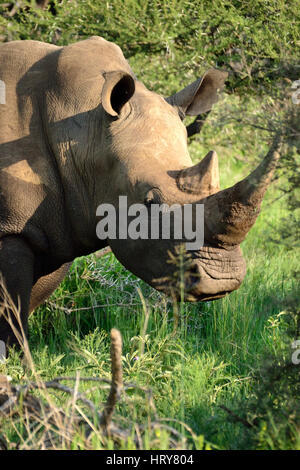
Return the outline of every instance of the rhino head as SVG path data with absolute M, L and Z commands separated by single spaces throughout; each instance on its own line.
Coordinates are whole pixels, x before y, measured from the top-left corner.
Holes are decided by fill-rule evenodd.
M 126 268 L 155 288 L 179 296 L 183 281 L 178 278 L 178 267 L 171 259 L 185 240 L 155 239 L 109 238 L 100 244 L 95 228 L 101 219 L 95 215 L 100 204 L 109 204 L 118 209 L 120 195 L 127 197 L 128 206 L 139 203 L 150 208 L 153 204 L 182 205 L 190 204 L 195 212 L 198 204 L 204 204 L 204 242 L 202 246 L 183 255 L 185 300 L 196 301 L 217 299 L 238 288 L 244 278 L 246 269 L 240 246 L 258 216 L 261 203 L 277 162 L 279 142 L 275 140 L 267 156 L 247 178 L 228 189 L 220 190 L 217 154 L 211 151 L 197 164 L 193 165 L 188 150 L 186 129 L 182 121 L 185 115 L 197 115 L 211 109 L 227 77 L 227 73 L 211 69 L 204 76 L 171 97 L 165 98 L 147 89 L 134 75 L 119 48 L 98 37 L 63 48 L 51 55 L 56 72 L 51 75 L 51 90 L 46 92 L 45 107 L 49 124 L 48 141 L 56 158 L 64 190 L 64 202 L 72 230 L 72 240 L 84 247 L 79 254 L 92 252 L 108 244 L 116 256 Z M 68 258 L 79 256 L 74 251 Z
M 186 115 L 196 115 L 208 111 L 217 99 L 217 92 L 222 86 L 227 74 L 216 70 L 210 70 L 203 77 L 176 94 L 166 99 L 150 91 L 141 83 L 135 80 L 130 74 L 115 72 L 107 74 L 102 93 L 102 105 L 105 111 L 107 151 L 107 159 L 110 163 L 109 188 L 106 192 L 106 200 L 117 206 L 117 198 L 120 194 L 128 196 L 128 204 L 138 203 L 145 204 L 149 208 L 153 204 L 193 204 L 204 204 L 204 245 L 198 249 L 190 251 L 183 255 L 184 283 L 185 299 L 191 301 L 215 300 L 239 287 L 245 275 L 246 269 L 240 246 L 258 216 L 260 205 L 267 187 L 270 182 L 278 157 L 278 141 L 274 143 L 267 156 L 255 171 L 242 181 L 230 188 L 220 191 L 218 161 L 215 151 L 209 152 L 200 163 L 192 165 L 187 146 L 187 133 L 181 119 Z M 178 274 L 178 264 L 170 260 L 183 240 L 117 239 L 108 240 L 114 254 L 126 268 L 159 290 L 179 296 L 182 280 Z

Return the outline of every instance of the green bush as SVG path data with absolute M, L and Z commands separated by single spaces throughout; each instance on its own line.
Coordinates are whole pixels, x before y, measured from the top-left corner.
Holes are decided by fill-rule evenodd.
M 250 2 L 222 0 L 211 1 L 207 0 L 127 0 L 104 1 L 99 0 L 54 0 L 48 9 L 43 10 L 34 6 L 34 1 L 12 2 L 15 7 L 0 6 L 1 17 L 0 22 L 2 40 L 31 39 L 64 45 L 94 35 L 99 35 L 118 44 L 123 50 L 127 58 L 135 58 L 134 63 L 139 63 L 140 58 L 146 76 L 155 61 L 158 82 L 169 76 L 186 77 L 186 73 L 199 74 L 199 69 L 209 66 L 223 67 L 230 71 L 230 89 L 242 93 L 265 93 L 267 89 L 272 89 L 274 80 L 287 76 L 292 79 L 297 79 L 298 70 L 291 66 L 298 60 L 300 43 L 299 36 L 299 17 L 300 13 L 298 0 L 281 1 L 255 0 Z M 16 12 L 11 16 L 12 7 Z M 167 71 L 160 70 L 167 66 Z

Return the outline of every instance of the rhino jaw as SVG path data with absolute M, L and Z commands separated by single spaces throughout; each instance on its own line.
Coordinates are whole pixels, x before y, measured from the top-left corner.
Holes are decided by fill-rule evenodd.
M 191 301 L 205 301 L 218 299 L 239 288 L 246 274 L 246 264 L 244 260 L 239 245 L 231 250 L 227 250 L 210 247 L 204 247 L 196 252 L 186 284 L 186 300 Z
M 190 253 L 186 252 L 180 268 L 179 261 L 179 257 L 173 256 L 169 259 L 169 263 L 174 265 L 173 271 L 166 277 L 150 281 L 145 279 L 148 283 L 158 290 L 163 292 L 173 298 L 190 302 L 216 300 L 239 288 L 246 274 L 246 265 L 239 246 L 227 250 L 223 248 L 219 248 L 208 246 L 204 246 L 199 250 Z

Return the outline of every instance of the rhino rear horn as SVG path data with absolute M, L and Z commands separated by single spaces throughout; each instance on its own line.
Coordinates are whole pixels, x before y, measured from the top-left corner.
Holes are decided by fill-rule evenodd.
M 125 72 L 121 71 L 112 71 L 104 74 L 105 81 L 103 86 L 102 93 L 102 105 L 106 112 L 112 116 L 118 116 L 120 112 L 123 107 L 130 99 L 133 95 L 135 91 L 135 81 L 133 77 L 129 74 Z
M 257 168 L 247 177 L 233 186 L 209 197 L 204 201 L 205 209 L 205 236 L 207 240 L 217 243 L 219 245 L 238 245 L 243 241 L 259 215 L 261 202 L 270 183 L 275 169 L 280 156 L 281 138 L 276 136 L 266 156 Z
M 177 182 L 179 189 L 191 194 L 196 194 L 201 197 L 205 197 L 214 194 L 220 190 L 219 175 L 219 170 L 217 153 L 214 151 L 210 151 L 200 162 L 193 166 L 181 170 L 177 178 Z
M 166 101 L 173 106 L 177 107 L 183 114 L 190 115 L 198 115 L 209 111 L 218 100 L 218 91 L 223 88 L 225 80 L 227 79 L 228 73 L 226 72 L 214 69 L 209 69 L 202 78 L 200 78 L 177 93 L 167 98 Z

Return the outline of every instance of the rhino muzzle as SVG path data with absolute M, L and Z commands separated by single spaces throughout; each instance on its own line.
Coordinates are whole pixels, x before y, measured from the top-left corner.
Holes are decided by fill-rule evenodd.
M 179 262 L 175 263 L 174 269 L 168 276 L 158 279 L 154 279 L 149 283 L 157 289 L 178 300 L 183 300 L 192 302 L 214 300 L 218 299 L 239 288 L 243 280 L 246 273 L 246 265 L 239 246 L 229 249 L 219 248 L 208 246 L 204 246 L 199 250 L 186 254 L 181 263 Z
M 204 247 L 194 254 L 192 263 L 187 276 L 185 286 L 185 299 L 189 301 L 202 301 L 215 300 L 224 296 L 234 290 L 238 289 L 242 282 L 246 273 L 246 265 L 239 247 L 235 247 L 231 250 L 227 250 L 211 247 Z

